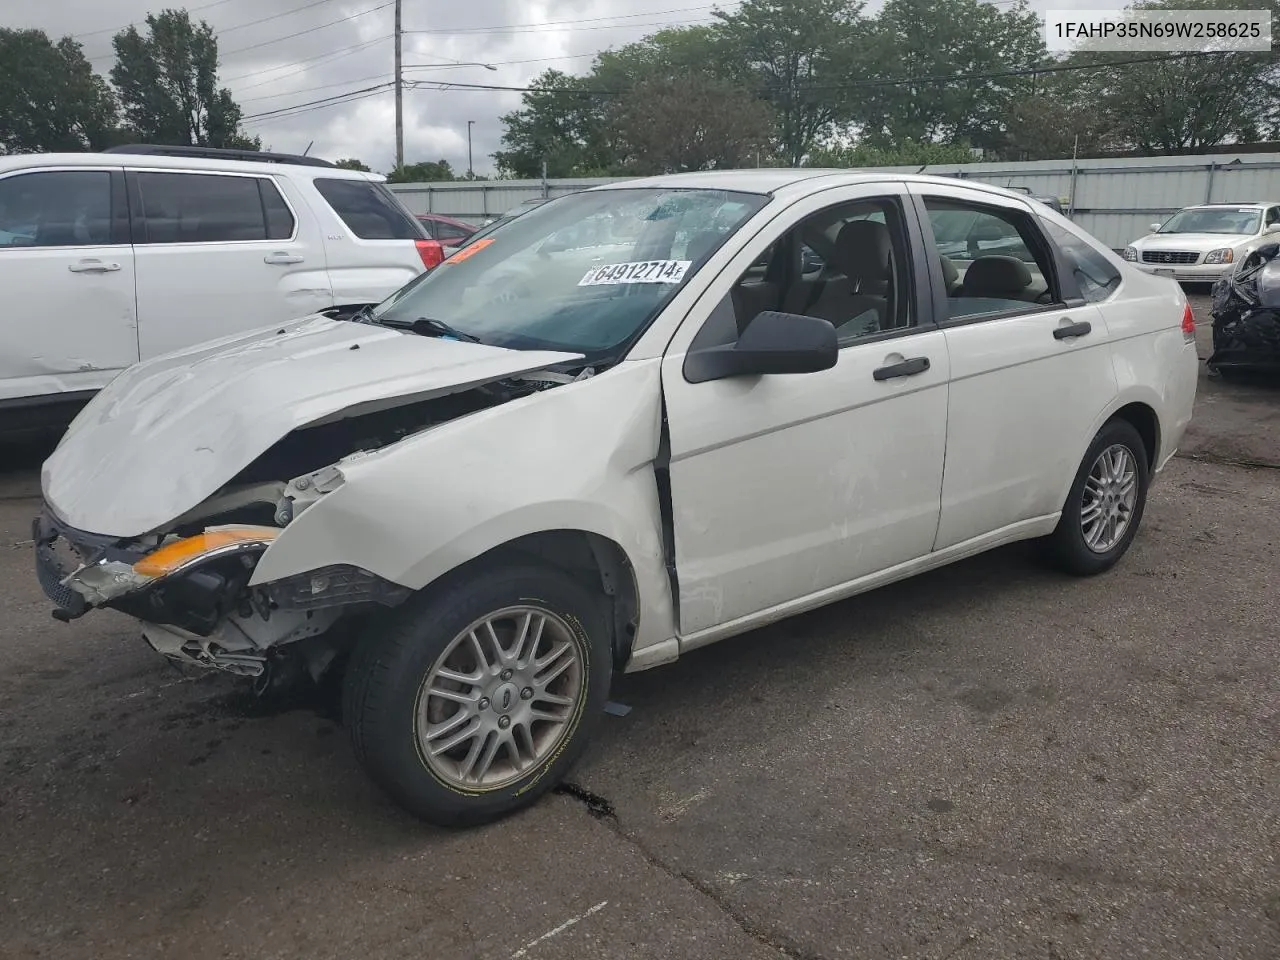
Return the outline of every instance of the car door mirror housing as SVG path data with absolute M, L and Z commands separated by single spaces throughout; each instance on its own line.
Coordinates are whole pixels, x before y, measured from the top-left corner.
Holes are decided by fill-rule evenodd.
M 688 354 L 685 367 L 686 379 L 694 383 L 744 376 L 811 373 L 829 369 L 836 365 L 839 351 L 836 330 L 829 321 L 804 315 L 767 311 L 757 315 L 745 328 L 734 343 L 708 347 Z
M 1160 229 L 1161 225 L 1160 223 L 1150 223 L 1149 226 L 1149 233 L 1158 233 Z

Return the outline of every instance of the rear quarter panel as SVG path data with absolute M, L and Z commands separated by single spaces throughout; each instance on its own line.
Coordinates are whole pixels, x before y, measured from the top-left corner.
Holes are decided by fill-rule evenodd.
M 1145 403 L 1155 410 L 1159 424 L 1159 440 L 1154 459 L 1157 467 L 1162 467 L 1176 450 L 1191 419 L 1198 379 L 1199 360 L 1195 342 L 1188 343 L 1181 330 L 1186 298 L 1179 285 L 1171 280 L 1146 274 L 1127 265 L 1123 270 L 1124 282 L 1117 296 L 1097 306 L 1104 312 L 1111 337 L 1111 347 L 1117 383 L 1117 395 L 1099 420 L 1098 428 L 1121 407 L 1134 402 Z

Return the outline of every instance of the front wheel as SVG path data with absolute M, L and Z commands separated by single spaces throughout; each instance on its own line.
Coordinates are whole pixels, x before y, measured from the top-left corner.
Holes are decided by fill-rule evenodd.
M 602 600 L 559 570 L 523 565 L 484 568 L 413 600 L 387 625 L 377 629 L 357 646 L 345 679 L 344 714 L 357 756 L 371 778 L 407 811 L 438 826 L 461 827 L 493 821 L 528 806 L 562 779 L 582 751 L 606 704 L 612 671 L 608 630 Z
M 1138 431 L 1128 421 L 1114 420 L 1103 426 L 1088 449 L 1064 505 L 1059 522 L 1049 541 L 1052 556 L 1059 567 L 1074 575 L 1087 576 L 1107 571 L 1124 555 L 1136 534 L 1144 511 L 1149 481 L 1148 451 Z

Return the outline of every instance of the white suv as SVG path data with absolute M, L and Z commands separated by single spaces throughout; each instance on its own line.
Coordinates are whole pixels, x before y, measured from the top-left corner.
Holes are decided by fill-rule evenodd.
M 128 365 L 182 348 L 348 304 L 378 302 L 442 259 L 442 251 L 375 174 L 344 170 L 317 158 L 196 148 L 130 146 L 96 154 L 37 154 L 0 157 L 0 284 L 8 306 L 0 323 L 0 434 L 60 422 Z

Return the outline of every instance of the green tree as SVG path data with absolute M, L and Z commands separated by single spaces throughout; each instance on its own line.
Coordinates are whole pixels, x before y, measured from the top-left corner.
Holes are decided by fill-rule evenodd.
M 916 141 L 904 141 L 896 144 L 879 146 L 866 143 L 818 148 L 811 153 L 807 161 L 807 166 L 838 168 L 866 167 L 919 166 L 966 163 L 974 160 L 971 148 L 966 144 L 946 144 Z
M 1136 59 L 1132 53 L 1098 52 L 1086 44 L 1071 54 L 1068 62 L 1075 65 L 1094 64 L 1099 68 L 1083 71 L 1082 98 L 1093 104 L 1093 109 L 1112 119 L 1114 135 L 1122 145 L 1148 153 L 1181 154 L 1202 152 L 1227 142 L 1255 140 L 1276 133 L 1280 123 L 1280 87 L 1276 52 L 1226 52 L 1176 58 L 1157 53 L 1146 54 L 1150 63 L 1119 63 Z M 1227 0 L 1162 0 L 1134 4 L 1131 10 L 1162 9 L 1238 9 L 1240 4 Z M 1276 0 L 1266 0 L 1250 8 L 1271 10 L 1274 36 L 1278 30 Z
M 442 159 L 435 162 L 422 162 L 411 164 L 393 170 L 386 176 L 389 183 L 405 183 L 451 181 L 458 179 L 447 160 Z
M 492 156 L 502 177 L 531 179 L 540 177 L 545 159 L 548 177 L 600 176 L 609 175 L 617 170 L 618 146 L 607 119 L 606 98 L 596 91 L 594 74 L 583 77 L 574 77 L 557 70 L 547 70 L 530 84 L 530 91 L 522 95 L 521 108 L 502 117 L 504 132 L 501 139 L 502 149 Z
M 228 89 L 217 87 L 217 39 L 206 21 L 194 26 L 186 10 L 166 10 L 146 17 L 147 35 L 143 37 L 133 25 L 115 35 L 113 42 L 118 61 L 111 71 L 127 123 L 139 139 L 151 142 L 260 150 L 260 139 L 247 137 L 240 132 L 241 111 Z
M 360 160 L 351 158 L 337 160 L 334 165 L 343 169 L 366 172 L 371 172 L 371 168 L 366 165 Z
M 43 31 L 0 28 L 0 153 L 79 151 L 103 149 L 116 141 L 117 106 L 114 95 L 103 78 L 94 73 L 79 44 L 67 36 L 54 44 Z
M 1022 0 L 1007 9 L 975 0 L 887 0 L 873 27 L 877 82 L 859 90 L 853 120 L 869 142 L 886 145 L 907 141 L 966 142 L 978 147 L 999 150 L 1007 142 L 1007 120 L 1011 104 L 1030 93 L 1032 78 L 1017 75 L 976 79 L 939 80 L 1026 70 L 1044 63 L 1045 49 L 1039 21 Z
M 1005 145 L 1000 152 L 1002 158 L 1017 161 L 1071 157 L 1076 150 L 1081 157 L 1097 156 L 1123 148 L 1123 139 L 1117 128 L 1119 118 L 1109 111 L 1099 109 L 1094 89 L 1085 71 L 1051 73 L 1035 77 L 1030 93 L 1016 99 L 1008 105 L 1005 121 L 1007 132 Z
M 767 105 L 726 81 L 699 74 L 676 76 L 658 76 L 639 82 L 618 102 L 612 117 L 626 145 L 626 173 L 639 175 L 729 168 L 754 165 L 759 155 L 768 151 L 773 126 Z
M 775 137 L 780 155 L 790 164 L 799 164 L 813 146 L 849 117 L 854 100 L 849 86 L 869 77 L 870 54 L 868 21 L 862 17 L 862 0 L 747 0 L 734 13 L 713 12 L 719 22 L 714 31 L 726 61 L 736 65 L 735 70 L 752 92 L 770 104 L 776 122 Z

